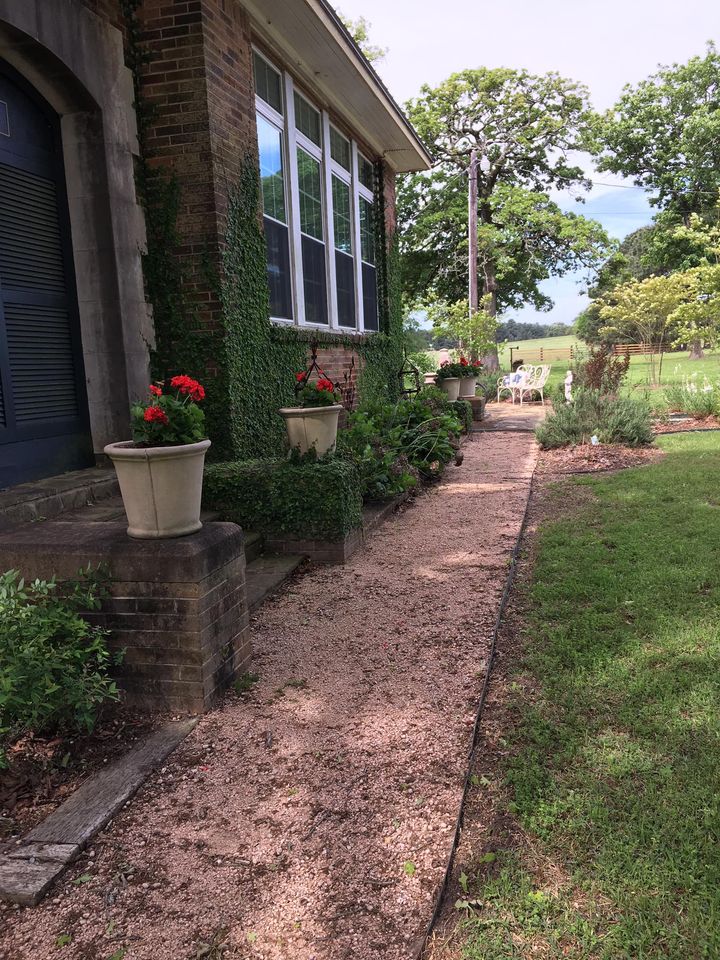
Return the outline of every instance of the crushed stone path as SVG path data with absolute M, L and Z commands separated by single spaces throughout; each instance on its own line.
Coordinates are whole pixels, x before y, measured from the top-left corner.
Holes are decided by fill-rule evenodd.
M 229 696 L 222 708 L 207 715 L 38 908 L 0 910 L 0 957 L 4 960 L 42 960 L 64 956 L 86 960 L 194 960 L 201 957 L 321 960 L 408 960 L 425 929 L 447 862 L 465 774 L 470 734 L 483 679 L 492 628 L 529 492 L 537 449 L 531 433 L 500 432 L 475 435 L 464 447 L 465 463 L 381 528 L 345 567 L 314 568 L 261 607 L 253 621 L 254 667 L 260 678 L 246 697 Z

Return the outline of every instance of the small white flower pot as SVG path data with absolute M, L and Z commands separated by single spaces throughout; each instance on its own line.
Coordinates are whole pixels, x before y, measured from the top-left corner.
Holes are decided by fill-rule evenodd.
M 459 398 L 466 399 L 474 397 L 476 391 L 477 381 L 477 377 L 462 377 L 460 383 L 459 394 Z
M 438 382 L 438 386 L 445 392 L 451 402 L 458 399 L 460 386 L 461 382 L 460 378 L 443 378 Z
M 424 386 L 435 386 L 435 372 L 429 372 L 424 374 Z
M 202 525 L 200 519 L 203 473 L 205 454 L 212 442 L 205 440 L 190 444 L 162 447 L 135 447 L 131 441 L 110 444 L 104 448 L 105 454 L 112 460 L 115 467 L 128 520 L 128 536 L 140 539 L 153 539 L 181 537 L 198 531 Z
M 296 449 L 302 454 L 306 454 L 314 446 L 318 457 L 334 451 L 336 445 L 339 413 L 343 410 L 342 405 L 336 404 L 327 406 L 296 408 L 283 408 L 279 410 L 285 421 L 288 439 L 291 448 Z

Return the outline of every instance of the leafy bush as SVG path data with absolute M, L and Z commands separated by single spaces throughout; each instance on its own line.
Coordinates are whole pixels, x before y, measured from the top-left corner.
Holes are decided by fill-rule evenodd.
M 362 499 L 360 478 L 356 466 L 338 457 L 326 457 L 318 460 L 296 457 L 291 460 L 238 461 L 208 465 L 205 470 L 203 501 L 206 507 L 219 511 L 223 518 L 268 536 L 292 536 L 307 539 L 339 540 L 362 523 Z
M 682 385 L 674 384 L 666 388 L 664 392 L 669 411 L 684 413 L 693 418 L 699 419 L 720 414 L 720 385 L 714 386 L 705 376 L 702 385 L 698 385 L 696 377 L 684 379 Z
M 428 373 L 436 369 L 436 360 L 432 355 L 426 352 L 419 352 L 408 355 L 408 360 L 419 370 L 420 374 Z
M 591 436 L 597 436 L 600 443 L 609 444 L 623 444 L 634 447 L 649 444 L 653 439 L 649 409 L 646 404 L 633 398 L 604 395 L 597 391 L 579 389 L 574 392 L 574 401 L 570 404 L 556 403 L 553 411 L 536 430 L 536 437 L 541 447 L 546 449 L 590 442 Z
M 15 569 L 0 575 L 0 741 L 27 731 L 35 732 L 92 730 L 99 710 L 106 701 L 118 700 L 117 686 L 109 677 L 110 665 L 121 657 L 110 653 L 106 643 L 108 631 L 87 622 L 80 613 L 99 609 L 103 592 L 99 576 L 87 569 L 77 579 L 58 586 L 54 581 L 35 581 L 27 585 Z
M 627 376 L 630 363 L 630 357 L 629 352 L 619 356 L 613 355 L 611 348 L 601 347 L 592 347 L 588 359 L 576 363 L 573 368 L 573 388 L 598 391 L 603 394 L 616 394 Z
M 395 404 L 378 403 L 366 404 L 350 416 L 348 428 L 340 432 L 338 438 L 338 452 L 359 467 L 364 499 L 381 499 L 395 495 L 414 486 L 420 476 L 430 479 L 441 475 L 447 463 L 456 458 L 459 436 L 463 425 L 443 391 L 431 386 L 412 398 L 402 400 Z M 470 406 L 464 402 L 464 411 Z

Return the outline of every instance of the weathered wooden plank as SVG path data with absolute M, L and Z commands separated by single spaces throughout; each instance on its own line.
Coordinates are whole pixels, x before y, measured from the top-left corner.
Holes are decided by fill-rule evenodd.
M 49 861 L 62 864 L 68 864 L 77 856 L 81 848 L 78 844 L 32 843 L 27 842 L 19 846 L 6 855 L 11 859 Z
M 43 822 L 26 835 L 22 843 L 0 858 L 0 899 L 24 905 L 36 905 L 53 882 L 80 851 L 137 790 L 149 775 L 189 733 L 197 723 L 196 718 L 168 723 L 119 760 L 87 781 Z
M 65 865 L 54 861 L 20 860 L 7 857 L 0 859 L 0 896 L 6 901 L 32 907 L 38 903 L 57 876 L 65 869 Z
M 25 841 L 63 844 L 78 844 L 82 847 L 102 828 L 137 790 L 154 768 L 159 765 L 193 728 L 197 721 L 193 719 L 168 723 L 149 737 L 143 744 L 109 767 L 87 781 L 44 821 L 26 835 Z

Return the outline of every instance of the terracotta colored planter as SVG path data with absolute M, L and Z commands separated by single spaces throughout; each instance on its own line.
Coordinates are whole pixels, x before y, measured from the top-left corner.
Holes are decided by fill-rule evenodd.
M 438 386 L 446 393 L 450 401 L 454 401 L 458 399 L 460 386 L 461 382 L 460 378 L 448 378 L 450 377 L 441 379 L 438 383 Z
M 112 460 L 115 467 L 128 520 L 128 536 L 140 539 L 153 539 L 181 537 L 198 531 L 202 526 L 200 518 L 204 460 L 211 441 L 205 440 L 196 443 L 176 446 L 143 448 L 134 446 L 131 441 L 110 444 L 104 448 L 105 454 Z
M 468 399 L 475 396 L 477 381 L 477 377 L 462 377 L 460 383 L 459 394 L 459 398 L 464 399 Z
M 341 404 L 327 406 L 298 408 L 283 408 L 279 410 L 285 421 L 290 448 L 298 449 L 301 454 L 306 454 L 314 446 L 318 457 L 335 450 L 339 415 L 343 408 Z

